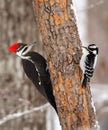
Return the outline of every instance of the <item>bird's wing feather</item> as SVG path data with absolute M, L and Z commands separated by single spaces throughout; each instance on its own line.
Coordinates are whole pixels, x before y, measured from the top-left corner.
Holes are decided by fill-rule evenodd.
M 52 86 L 49 72 L 47 64 L 47 61 L 39 54 L 34 52 L 30 52 L 31 59 L 28 60 L 30 61 L 24 60 L 22 61 L 24 69 L 26 73 L 26 74 L 32 81 L 36 87 L 47 99 L 55 109 L 57 111 L 55 100 L 53 93 L 53 89 Z M 38 80 L 38 82 L 35 81 Z M 38 83 L 40 84 L 37 84 Z
M 25 72 L 28 77 L 33 83 L 42 95 L 46 97 L 45 91 L 43 87 L 39 87 L 41 86 L 38 84 L 40 84 L 40 80 L 38 76 L 38 72 L 37 72 L 35 67 L 30 61 L 26 60 L 22 60 L 23 67 Z

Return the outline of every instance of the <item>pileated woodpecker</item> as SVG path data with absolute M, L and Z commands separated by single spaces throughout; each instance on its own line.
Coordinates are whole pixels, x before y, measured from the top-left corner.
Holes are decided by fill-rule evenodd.
M 54 108 L 56 111 L 57 113 L 57 110 L 55 100 L 53 93 L 53 89 L 52 86 L 49 72 L 47 64 L 47 62 L 43 56 L 42 56 L 38 53 L 31 51 L 30 51 L 33 45 L 35 45 L 35 43 L 26 44 L 24 43 L 15 43 L 9 47 L 9 50 L 14 53 L 22 59 L 22 62 L 24 70 L 29 79 L 30 79 L 38 90 L 49 102 Z

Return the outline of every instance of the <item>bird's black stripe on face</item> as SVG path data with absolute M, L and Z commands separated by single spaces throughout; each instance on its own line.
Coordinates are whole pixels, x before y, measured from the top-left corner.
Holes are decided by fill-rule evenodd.
M 93 53 L 94 52 L 96 51 L 96 54 L 98 54 L 98 48 L 89 48 L 88 50 Z
M 96 45 L 95 44 L 91 44 L 87 47 L 90 48 L 96 48 Z
M 17 51 L 21 51 L 26 45 L 27 44 L 20 43 L 20 45 L 17 50 Z
M 25 47 L 23 51 L 24 52 L 29 48 L 26 46 Z
M 89 50 L 93 51 L 97 49 L 98 48 L 89 48 Z

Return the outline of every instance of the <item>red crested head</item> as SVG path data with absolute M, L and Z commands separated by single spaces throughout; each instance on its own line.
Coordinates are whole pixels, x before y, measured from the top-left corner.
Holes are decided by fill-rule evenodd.
M 17 50 L 19 46 L 19 42 L 18 44 L 17 42 L 13 44 L 7 49 L 10 51 L 14 53 L 16 53 Z

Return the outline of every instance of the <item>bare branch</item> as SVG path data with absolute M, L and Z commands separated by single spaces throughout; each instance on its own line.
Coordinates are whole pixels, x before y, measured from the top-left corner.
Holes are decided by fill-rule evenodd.
M 87 6 L 87 7 L 77 11 L 75 12 L 80 13 L 86 11 L 87 11 L 96 7 L 99 6 L 105 2 L 104 0 L 101 0 L 97 1 L 97 2 Z
M 28 114 L 38 111 L 46 109 L 49 105 L 49 103 L 46 103 L 46 104 L 33 108 L 29 110 L 26 110 L 22 112 L 18 112 L 16 113 L 10 114 L 6 116 L 1 119 L 0 120 L 0 125 L 1 125 L 7 122 L 7 121 L 15 119 Z

